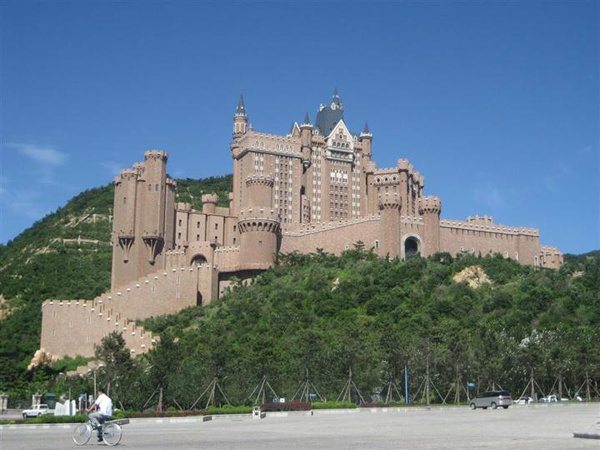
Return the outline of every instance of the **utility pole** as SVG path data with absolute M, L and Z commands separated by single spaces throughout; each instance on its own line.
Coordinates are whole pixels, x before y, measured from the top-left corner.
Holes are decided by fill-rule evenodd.
M 408 365 L 405 365 L 404 372 L 404 392 L 405 404 L 410 404 L 409 382 L 409 372 Z

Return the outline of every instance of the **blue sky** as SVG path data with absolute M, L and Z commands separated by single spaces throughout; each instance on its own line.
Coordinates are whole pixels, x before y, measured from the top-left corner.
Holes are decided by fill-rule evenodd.
M 472 214 L 491 214 L 499 224 L 540 227 L 543 244 L 557 245 L 564 252 L 578 253 L 600 248 L 599 37 L 599 14 L 597 1 L 317 2 L 180 2 L 5 1 L 0 2 L 1 71 L 0 242 L 5 243 L 83 190 L 109 183 L 119 169 L 142 159 L 144 149 L 157 148 L 170 152 L 169 171 L 172 176 L 197 178 L 230 173 L 231 118 L 240 92 L 245 96 L 248 113 L 255 130 L 283 134 L 308 111 L 313 120 L 319 103 L 330 101 L 334 86 L 338 86 L 349 128 L 360 131 L 367 119 L 374 137 L 374 157 L 380 167 L 393 166 L 398 158 L 408 158 L 425 177 L 425 193 L 442 196 L 444 218 L 462 219 Z

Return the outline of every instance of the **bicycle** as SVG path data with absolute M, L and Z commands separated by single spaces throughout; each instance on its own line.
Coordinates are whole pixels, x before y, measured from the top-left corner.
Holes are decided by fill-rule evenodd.
M 122 435 L 121 425 L 129 424 L 129 419 L 121 419 L 119 420 L 115 420 L 107 421 L 100 426 L 103 428 L 102 434 L 102 438 L 105 443 L 110 446 L 116 446 L 121 441 Z M 87 444 L 96 429 L 89 419 L 87 422 L 77 425 L 73 432 L 72 438 L 75 444 L 79 446 Z

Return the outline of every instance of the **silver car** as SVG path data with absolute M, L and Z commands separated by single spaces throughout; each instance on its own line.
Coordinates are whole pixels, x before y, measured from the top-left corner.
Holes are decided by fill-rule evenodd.
M 506 391 L 489 391 L 485 392 L 476 398 L 471 401 L 469 406 L 473 411 L 477 408 L 481 408 L 486 409 L 490 406 L 492 409 L 496 409 L 499 407 L 506 409 L 512 404 L 512 400 L 510 394 Z

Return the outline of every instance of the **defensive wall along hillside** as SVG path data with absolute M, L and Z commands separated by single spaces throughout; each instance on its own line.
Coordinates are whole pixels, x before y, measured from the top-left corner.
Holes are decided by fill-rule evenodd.
M 45 301 L 42 306 L 42 321 L 41 348 L 54 357 L 73 356 L 93 356 L 93 344 L 98 342 L 110 332 L 123 330 L 128 346 L 135 351 L 143 353 L 151 347 L 151 339 L 146 338 L 143 329 L 137 331 L 133 321 L 150 317 L 175 313 L 187 307 L 202 304 L 203 297 L 209 299 L 217 297 L 217 286 L 213 272 L 215 268 L 207 263 L 199 265 L 162 270 L 99 296 L 91 301 L 65 301 L 53 300 Z M 134 328 L 125 332 L 128 326 Z

